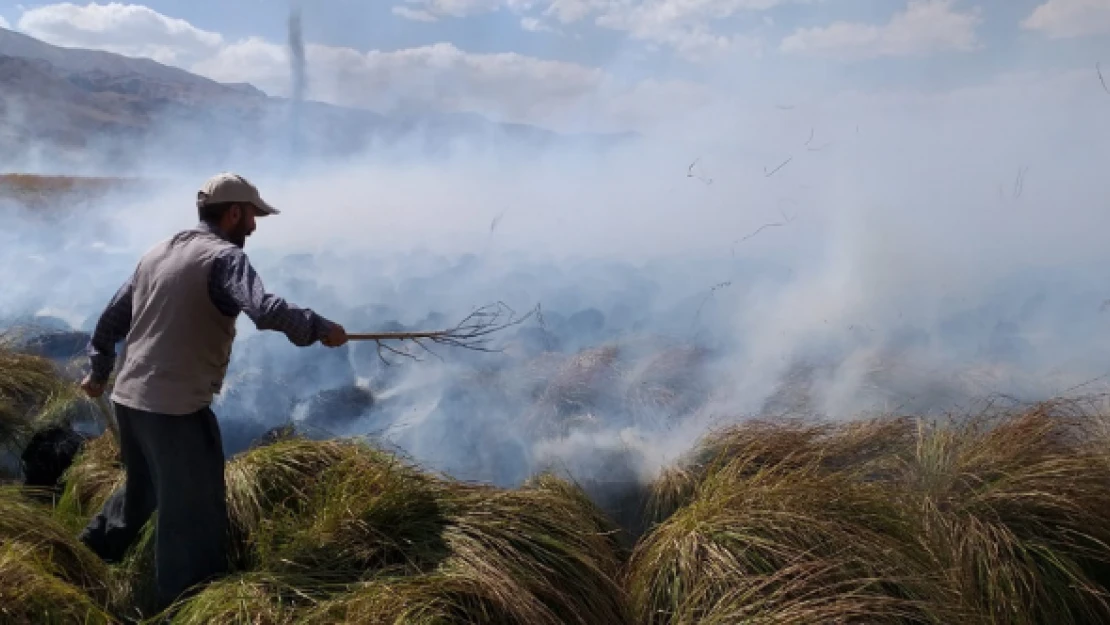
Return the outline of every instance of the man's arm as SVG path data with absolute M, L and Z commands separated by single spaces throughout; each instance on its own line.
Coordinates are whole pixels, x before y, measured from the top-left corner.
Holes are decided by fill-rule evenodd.
M 87 350 L 91 368 L 88 380 L 100 386 L 106 383 L 114 366 L 116 358 L 116 345 L 126 337 L 130 329 L 132 317 L 132 299 L 134 274 L 117 291 L 99 318 Z
M 209 279 L 209 291 L 214 304 L 222 312 L 230 316 L 243 312 L 253 321 L 258 329 L 280 331 L 294 344 L 301 347 L 308 346 L 319 340 L 328 344 L 336 343 L 335 336 L 342 328 L 309 309 L 296 306 L 277 296 L 266 292 L 261 280 L 248 258 L 241 250 L 235 249 L 223 254 L 214 262 Z

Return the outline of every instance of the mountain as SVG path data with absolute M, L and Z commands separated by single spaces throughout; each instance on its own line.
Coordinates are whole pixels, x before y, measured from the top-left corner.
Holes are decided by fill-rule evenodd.
M 498 146 L 611 145 L 629 135 L 564 135 L 529 125 L 496 123 L 477 115 L 428 113 L 385 116 L 372 111 L 308 101 L 296 103 L 268 95 L 249 84 L 225 84 L 150 60 L 100 51 L 54 46 L 20 33 L 0 28 L 0 168 L 27 167 L 89 171 L 181 166 L 218 167 L 241 163 L 245 160 L 282 165 L 300 159 L 339 159 L 377 146 L 401 146 L 422 157 L 439 153 L 460 139 L 475 147 L 496 142 Z

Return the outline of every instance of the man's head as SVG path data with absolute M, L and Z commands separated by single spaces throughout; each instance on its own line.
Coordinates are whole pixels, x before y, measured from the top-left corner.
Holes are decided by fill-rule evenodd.
M 243 177 L 233 173 L 221 173 L 207 180 L 198 192 L 197 199 L 198 217 L 221 231 L 234 243 L 240 247 L 245 246 L 245 240 L 255 229 L 255 218 L 281 213 L 262 199 L 257 188 Z

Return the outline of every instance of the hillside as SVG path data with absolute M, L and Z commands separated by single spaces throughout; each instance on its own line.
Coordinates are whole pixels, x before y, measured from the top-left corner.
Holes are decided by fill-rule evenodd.
M 105 52 L 54 46 L 14 31 L 0 29 L 0 145 L 0 168 L 107 170 L 154 162 L 167 167 L 179 163 L 207 167 L 225 165 L 229 159 L 262 158 L 281 164 L 295 157 L 340 158 L 376 145 L 401 143 L 423 154 L 437 151 L 461 138 L 532 146 L 573 141 L 604 145 L 620 136 L 570 137 L 527 125 L 495 123 L 473 114 L 424 114 L 402 117 L 306 101 L 295 113 L 290 100 L 269 96 L 249 84 L 225 84 L 149 60 Z

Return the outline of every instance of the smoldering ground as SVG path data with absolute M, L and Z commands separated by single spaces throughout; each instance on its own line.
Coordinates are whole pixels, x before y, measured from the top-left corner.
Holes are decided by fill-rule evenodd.
M 1098 168 L 1107 161 L 1110 100 L 1091 71 L 1012 75 L 978 87 L 935 92 L 841 93 L 788 110 L 726 96 L 654 130 L 632 145 L 601 151 L 547 149 L 522 160 L 464 146 L 437 160 L 397 160 L 390 151 L 370 151 L 339 166 L 300 162 L 296 176 L 241 167 L 285 213 L 262 221 L 246 246 L 268 289 L 359 331 L 447 327 L 479 306 L 499 301 L 532 318 L 495 336 L 495 354 L 431 346 L 440 359 L 409 345 L 419 362 L 388 354 L 385 366 L 371 343 L 298 349 L 242 320 L 227 385 L 216 403 L 230 452 L 290 418 L 315 435 L 374 434 L 428 466 L 463 477 L 512 484 L 547 466 L 586 480 L 634 481 L 651 475 L 714 425 L 752 415 L 826 415 L 845 419 L 866 411 L 933 412 L 958 410 L 992 394 L 1028 400 L 1069 392 L 1102 390 L 1100 377 L 1109 372 L 1105 233 L 1110 222 Z M 87 331 L 143 250 L 170 231 L 193 224 L 195 186 L 210 173 L 200 166 L 139 193 L 104 197 L 49 219 L 8 204 L 3 211 L 0 313 L 9 320 L 45 315 Z

